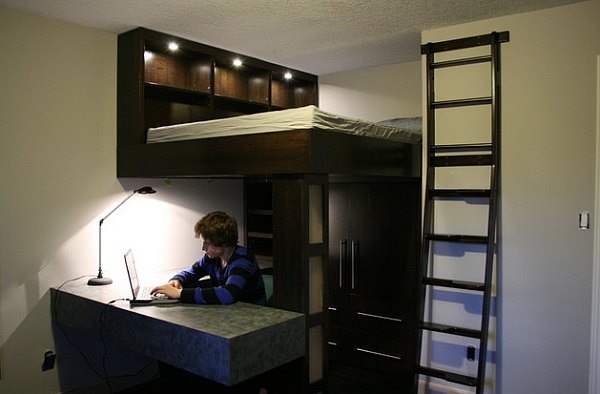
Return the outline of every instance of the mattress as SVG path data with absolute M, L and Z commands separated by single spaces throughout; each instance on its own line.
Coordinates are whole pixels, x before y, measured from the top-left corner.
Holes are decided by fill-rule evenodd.
M 416 144 L 420 143 L 422 136 L 421 130 L 390 126 L 346 117 L 329 113 L 321 110 L 313 105 L 304 107 L 246 115 L 234 117 L 167 126 L 149 129 L 147 135 L 147 143 L 155 143 L 238 135 L 264 133 L 294 130 L 318 129 L 350 134 L 360 136 L 370 137 Z

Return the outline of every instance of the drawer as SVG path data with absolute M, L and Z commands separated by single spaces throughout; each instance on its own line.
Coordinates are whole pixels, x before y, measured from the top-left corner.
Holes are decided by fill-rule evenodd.
M 406 314 L 404 305 L 377 298 L 332 294 L 328 313 L 330 325 L 355 329 L 372 333 L 374 335 L 387 335 L 391 333 L 405 330 L 413 324 L 411 317 Z
M 331 361 L 343 364 L 350 365 L 387 374 L 397 374 L 412 367 L 408 360 L 413 359 L 405 352 L 411 348 L 398 339 L 391 340 L 383 338 L 376 338 L 359 331 L 349 330 L 337 327 L 330 327 L 330 331 L 329 352 Z
M 412 342 L 413 342 L 409 336 L 402 333 L 388 333 L 388 335 L 373 335 L 367 332 L 335 326 L 330 326 L 329 342 L 334 346 L 338 346 L 344 349 L 361 349 L 366 352 L 372 352 L 381 354 L 383 356 L 388 356 L 391 358 L 403 358 L 410 351 Z

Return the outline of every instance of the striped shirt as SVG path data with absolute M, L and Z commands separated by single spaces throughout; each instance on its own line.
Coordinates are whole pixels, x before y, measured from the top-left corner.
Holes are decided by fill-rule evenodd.
M 185 303 L 208 304 L 232 304 L 239 301 L 262 305 L 266 305 L 265 286 L 256 260 L 252 253 L 242 246 L 236 246 L 229 262 L 224 268 L 221 267 L 220 258 L 211 259 L 204 255 L 188 269 L 180 272 L 171 279 L 176 279 L 182 284 L 181 301 Z M 211 280 L 211 287 L 199 286 L 199 280 L 208 275 Z

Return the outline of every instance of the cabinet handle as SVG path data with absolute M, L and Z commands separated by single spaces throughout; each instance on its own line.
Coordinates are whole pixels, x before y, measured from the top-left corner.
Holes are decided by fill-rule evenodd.
M 342 288 L 343 286 L 343 265 L 346 255 L 346 251 L 347 241 L 346 239 L 342 239 L 340 240 L 339 251 L 339 270 L 338 275 L 339 281 L 338 279 L 339 287 Z
M 403 359 L 399 356 L 396 356 L 383 353 L 376 352 L 360 348 L 356 348 L 357 351 L 369 354 L 385 357 L 398 360 L 402 360 Z
M 395 318 L 378 315 L 370 314 L 361 312 L 357 312 L 357 315 L 363 316 L 380 319 L 392 321 L 401 323 L 403 320 L 400 318 Z
M 328 307 L 328 310 L 331 311 L 337 311 L 339 310 L 335 307 L 330 307 L 332 306 Z
M 338 344 L 337 343 L 332 341 L 328 341 L 328 345 L 332 346 L 336 346 L 337 348 Z
M 356 240 L 352 240 L 351 247 L 351 289 L 355 291 L 355 270 L 356 260 L 358 256 L 358 250 L 359 242 Z

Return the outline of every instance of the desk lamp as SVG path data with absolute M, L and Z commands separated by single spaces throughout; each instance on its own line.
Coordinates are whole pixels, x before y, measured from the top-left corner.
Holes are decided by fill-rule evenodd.
M 152 194 L 157 192 L 151 187 L 149 186 L 145 186 L 135 190 L 112 210 L 105 216 L 99 221 L 99 256 L 98 260 L 99 264 L 98 274 L 97 277 L 92 278 L 88 280 L 88 285 L 107 285 L 113 283 L 112 279 L 103 276 L 101 265 L 102 257 L 102 247 L 101 243 L 102 225 L 104 221 L 122 205 L 128 200 L 136 194 Z

